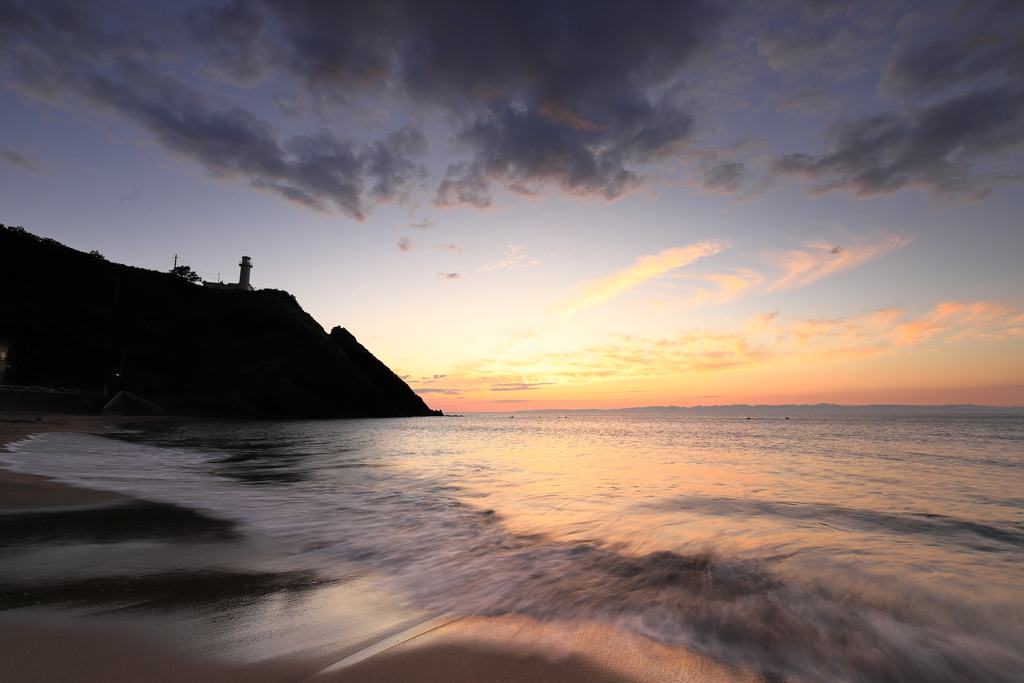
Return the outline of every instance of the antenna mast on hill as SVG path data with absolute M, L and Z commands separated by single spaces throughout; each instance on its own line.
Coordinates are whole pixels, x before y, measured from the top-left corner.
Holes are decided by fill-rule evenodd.
M 174 256 L 174 267 L 176 270 L 178 256 L 176 253 Z

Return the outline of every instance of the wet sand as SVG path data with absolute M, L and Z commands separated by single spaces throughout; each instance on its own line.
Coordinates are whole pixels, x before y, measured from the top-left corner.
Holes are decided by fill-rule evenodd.
M 231 524 L 173 506 L 134 500 L 115 493 L 74 487 L 40 477 L 0 470 L 0 545 L 8 548 L 0 574 L 0 661 L 4 662 L 5 680 L 21 682 L 132 682 L 287 683 L 512 682 L 747 681 L 758 680 L 691 653 L 666 647 L 604 625 L 559 623 L 543 624 L 518 615 L 464 619 L 419 613 L 401 607 L 368 575 L 326 581 L 313 572 L 281 564 L 281 557 L 234 532 Z M 104 425 L 154 420 L 138 418 L 50 415 L 0 413 L 0 448 L 31 434 L 58 431 L 99 431 Z

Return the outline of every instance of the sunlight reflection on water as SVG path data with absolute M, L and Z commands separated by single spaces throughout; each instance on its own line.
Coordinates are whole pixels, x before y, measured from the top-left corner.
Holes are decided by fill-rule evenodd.
M 1017 680 L 1024 649 L 1024 417 L 958 416 L 779 416 L 741 417 L 650 415 L 476 417 L 307 422 L 162 424 L 142 432 L 110 436 L 53 435 L 23 445 L 10 460 L 26 470 L 196 508 L 238 521 L 254 533 L 270 535 L 328 571 L 333 563 L 362 563 L 389 576 L 418 609 L 486 615 L 516 612 L 542 619 L 585 619 L 609 622 L 668 644 L 689 646 L 719 658 L 816 680 Z

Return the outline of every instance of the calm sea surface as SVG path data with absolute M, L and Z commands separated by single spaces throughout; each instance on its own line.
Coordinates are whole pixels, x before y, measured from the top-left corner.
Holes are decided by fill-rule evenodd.
M 732 663 L 803 681 L 1024 681 L 1024 416 L 817 416 L 575 415 L 469 415 L 462 417 L 377 420 L 180 423 L 106 435 L 53 434 L 23 442 L 1 459 L 16 469 L 198 509 L 237 522 L 254 535 L 276 537 L 296 558 L 328 574 L 358 565 L 387 577 L 411 606 L 463 615 L 525 614 L 543 620 L 584 619 L 608 622 L 670 645 L 689 647 Z

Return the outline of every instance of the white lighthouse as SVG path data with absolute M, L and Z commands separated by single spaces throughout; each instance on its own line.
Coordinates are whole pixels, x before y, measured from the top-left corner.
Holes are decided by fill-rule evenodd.
M 239 281 L 237 287 L 240 289 L 247 291 L 253 291 L 253 288 L 250 284 L 250 271 L 252 267 L 250 256 L 241 256 Z
M 255 291 L 250 282 L 250 272 L 253 267 L 249 256 L 242 256 L 239 264 L 240 268 L 239 283 L 228 283 L 203 281 L 203 286 L 212 289 L 225 289 L 232 290 Z

